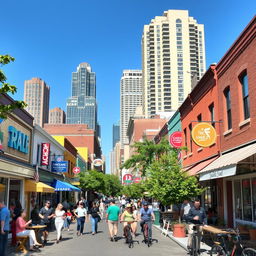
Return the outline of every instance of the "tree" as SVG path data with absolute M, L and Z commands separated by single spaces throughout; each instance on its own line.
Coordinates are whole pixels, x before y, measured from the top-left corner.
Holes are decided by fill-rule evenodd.
M 171 150 L 168 154 L 161 155 L 159 159 L 154 161 L 151 165 L 149 169 L 149 176 L 146 182 L 146 186 L 147 190 L 152 197 L 157 199 L 165 205 L 176 204 L 182 203 L 186 199 L 190 199 L 198 196 L 204 191 L 199 185 L 197 178 L 194 176 L 189 176 L 182 170 L 180 165 L 177 159 L 177 153 L 175 150 Z
M 26 103 L 23 101 L 15 101 L 14 103 L 5 105 L 0 104 L 0 118 L 5 119 L 6 119 L 8 114 L 12 112 L 14 109 L 18 108 L 22 108 L 26 107 Z M 7 81 L 7 79 L 3 71 L 4 70 L 0 70 L 0 96 L 1 98 L 1 94 L 10 93 L 12 94 L 16 93 L 17 89 L 15 85 L 11 85 L 5 81 Z M 0 55 L 0 66 L 3 66 L 15 60 L 14 58 L 8 55 Z
M 122 187 L 121 185 L 118 177 L 114 175 L 109 174 L 105 174 L 107 175 L 104 175 L 104 194 L 107 195 L 116 196 L 120 194 Z
M 122 165 L 122 168 L 129 169 L 137 169 L 141 171 L 143 177 L 147 175 L 147 171 L 150 166 L 153 162 L 153 161 L 158 159 L 162 154 L 166 154 L 168 152 L 172 149 L 169 143 L 166 139 L 161 140 L 160 144 L 156 144 L 152 141 L 150 141 L 146 139 L 142 142 L 135 142 L 133 146 L 134 150 L 134 154 Z
M 141 183 L 134 183 L 130 185 L 124 185 L 122 188 L 122 194 L 127 196 L 128 197 L 136 199 L 143 197 L 143 195 L 146 190 L 144 185 L 141 181 Z
M 104 174 L 95 170 L 92 170 L 88 172 L 81 172 L 80 175 L 80 187 L 86 190 L 90 190 L 95 192 L 104 193 L 105 186 L 104 178 Z

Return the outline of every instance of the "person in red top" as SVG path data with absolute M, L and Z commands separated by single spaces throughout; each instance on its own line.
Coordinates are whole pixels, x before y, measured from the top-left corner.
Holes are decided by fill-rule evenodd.
M 32 220 L 30 220 L 27 222 L 25 221 L 26 213 L 24 209 L 21 212 L 21 213 L 20 217 L 17 218 L 16 223 L 16 236 L 29 236 L 29 238 L 30 250 L 35 251 L 34 246 L 43 246 L 37 242 L 34 230 L 26 230 L 26 226 L 27 228 L 32 222 Z
M 66 215 L 67 217 L 65 220 L 65 227 L 67 227 L 68 229 L 69 232 L 69 229 L 72 219 L 72 214 L 70 210 L 71 209 L 67 209 Z

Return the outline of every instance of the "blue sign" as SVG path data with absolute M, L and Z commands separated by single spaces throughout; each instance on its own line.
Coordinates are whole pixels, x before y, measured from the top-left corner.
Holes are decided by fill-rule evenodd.
M 26 154 L 28 154 L 29 146 L 29 136 L 25 134 L 20 131 L 18 131 L 15 127 L 11 126 L 8 127 L 9 136 L 8 143 L 8 147 L 13 148 L 17 150 Z
M 51 170 L 53 172 L 68 172 L 68 161 L 52 161 Z

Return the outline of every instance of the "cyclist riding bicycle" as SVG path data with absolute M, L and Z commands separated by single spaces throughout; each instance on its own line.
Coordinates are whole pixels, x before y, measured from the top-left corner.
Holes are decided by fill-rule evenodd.
M 123 222 L 124 229 L 125 231 L 125 227 L 128 225 L 128 221 L 130 223 L 132 231 L 132 235 L 134 239 L 135 235 L 135 234 L 137 226 L 136 220 L 137 222 L 137 218 L 133 211 L 132 206 L 131 204 L 127 204 L 125 210 L 121 216 L 121 222 Z
M 143 228 L 145 223 L 149 224 L 148 225 L 148 237 L 151 241 L 152 237 L 152 221 L 156 220 L 155 219 L 155 216 L 152 209 L 149 209 L 148 204 L 148 202 L 144 202 L 143 204 L 143 208 L 140 209 L 139 218 L 141 229 L 143 233 Z
M 190 209 L 187 217 L 188 223 L 188 246 L 187 244 L 188 249 L 191 249 L 192 247 L 192 237 L 193 231 L 195 226 L 198 227 L 198 233 L 197 231 L 198 239 L 198 250 L 200 250 L 200 246 L 202 234 L 202 227 L 203 225 L 207 225 L 207 216 L 204 208 L 202 207 L 200 207 L 200 200 L 195 200 L 194 202 L 194 206 Z

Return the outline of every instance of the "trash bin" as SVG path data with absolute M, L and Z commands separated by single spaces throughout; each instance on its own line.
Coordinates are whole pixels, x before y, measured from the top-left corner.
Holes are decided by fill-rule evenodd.
M 158 211 L 154 211 L 155 218 L 154 225 L 160 225 L 160 212 Z

